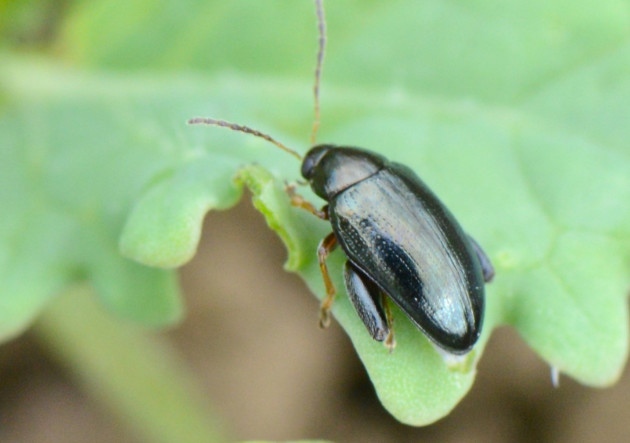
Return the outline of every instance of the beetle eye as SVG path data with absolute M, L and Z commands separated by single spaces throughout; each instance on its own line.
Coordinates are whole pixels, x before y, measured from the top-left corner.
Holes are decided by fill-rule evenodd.
M 313 171 L 315 167 L 316 163 L 314 158 L 310 156 L 306 156 L 303 161 L 301 168 L 301 174 L 306 180 L 310 180 L 313 174 Z
M 302 163 L 301 170 L 301 174 L 306 180 L 310 180 L 313 176 L 322 158 L 333 146 L 327 145 L 319 145 L 310 149 L 306 154 Z

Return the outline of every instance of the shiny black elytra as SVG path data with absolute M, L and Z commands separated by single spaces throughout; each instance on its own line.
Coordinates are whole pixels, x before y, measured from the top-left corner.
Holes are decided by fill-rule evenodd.
M 426 185 L 406 166 L 388 161 L 380 155 L 358 148 L 319 145 L 311 149 L 304 158 L 301 172 L 315 193 L 328 202 L 324 216 L 330 220 L 334 232 L 321 243 L 319 256 L 324 258 L 338 242 L 348 258 L 345 268 L 345 281 L 348 294 L 360 317 L 373 338 L 380 341 L 387 340 L 391 330 L 382 294 L 389 296 L 401 309 L 435 344 L 452 353 L 459 354 L 469 351 L 478 339 L 483 321 L 484 303 L 484 283 L 493 277 L 494 272 L 488 258 L 474 240 L 466 235 L 454 217 Z
M 329 314 L 336 292 L 326 264 L 327 256 L 339 245 L 348 258 L 344 269 L 345 285 L 350 299 L 370 335 L 377 341 L 384 341 L 391 351 L 395 345 L 392 328 L 393 317 L 387 303 L 389 297 L 433 343 L 450 353 L 463 354 L 471 350 L 481 334 L 484 311 L 484 284 L 492 279 L 494 271 L 488 258 L 476 242 L 464 232 L 451 213 L 413 171 L 401 164 L 390 162 L 382 156 L 360 148 L 319 145 L 310 149 L 304 157 L 267 135 L 249 127 L 211 118 L 194 118 L 188 123 L 220 126 L 261 137 L 302 161 L 301 173 L 316 194 L 328 203 L 320 210 L 297 194 L 294 186 L 286 186 L 293 205 L 305 209 L 330 223 L 333 232 L 323 239 L 318 248 L 318 258 L 327 293 L 321 305 L 320 324 L 325 327 L 329 322 Z M 322 0 L 315 0 L 320 38 L 314 84 L 315 112 L 311 140 L 314 145 L 319 124 L 319 86 L 325 43 L 325 24 Z

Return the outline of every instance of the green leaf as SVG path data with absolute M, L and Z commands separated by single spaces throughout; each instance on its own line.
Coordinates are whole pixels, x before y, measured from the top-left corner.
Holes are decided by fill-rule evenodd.
M 612 384 L 620 374 L 628 353 L 627 293 L 630 287 L 630 120 L 629 3 L 612 0 L 597 2 L 497 1 L 459 2 L 399 1 L 327 3 L 330 42 L 323 87 L 323 119 L 320 140 L 366 147 L 412 167 L 434 190 L 490 255 L 498 275 L 488 287 L 486 321 L 479 345 L 462 361 L 449 365 L 399 311 L 395 309 L 397 348 L 392 354 L 369 337 L 343 292 L 340 251 L 332 255 L 330 265 L 339 296 L 332 312 L 350 336 L 386 408 L 402 421 L 420 426 L 444 417 L 472 386 L 476 364 L 494 327 L 511 324 L 550 365 L 592 387 Z M 216 128 L 185 126 L 186 119 L 203 114 L 253 126 L 304 153 L 311 120 L 311 76 L 316 33 L 310 2 L 134 1 L 78 2 L 64 18 L 54 54 L 85 69 L 65 68 L 58 62 L 5 53 L 0 68 L 2 107 L 0 165 L 0 200 L 6 212 L 0 221 L 0 335 L 6 339 L 26 327 L 59 288 L 81 278 L 92 282 L 105 304 L 124 316 L 155 325 L 173 323 L 182 311 L 172 270 L 194 255 L 205 211 L 230 207 L 240 198 L 243 184 L 253 191 L 255 204 L 288 247 L 287 270 L 298 272 L 319 298 L 325 293 L 315 258 L 316 245 L 331 227 L 289 204 L 282 183 L 300 178 L 298 163 L 262 140 Z M 324 204 L 304 189 L 311 202 Z

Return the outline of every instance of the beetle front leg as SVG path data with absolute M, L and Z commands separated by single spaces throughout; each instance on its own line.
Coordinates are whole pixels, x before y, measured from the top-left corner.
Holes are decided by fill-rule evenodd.
M 329 220 L 327 206 L 329 205 L 325 205 L 322 209 L 317 209 L 313 204 L 297 193 L 294 185 L 286 184 L 285 189 L 290 198 L 290 201 L 293 206 L 301 208 L 311 213 L 321 219 L 325 220 Z
M 320 314 L 319 323 L 321 328 L 325 328 L 329 326 L 330 322 L 330 311 L 336 294 L 336 290 L 331 280 L 326 261 L 328 256 L 337 246 L 337 239 L 333 232 L 331 233 L 321 241 L 318 247 L 318 261 L 323 278 L 326 290 L 326 296 L 320 306 Z

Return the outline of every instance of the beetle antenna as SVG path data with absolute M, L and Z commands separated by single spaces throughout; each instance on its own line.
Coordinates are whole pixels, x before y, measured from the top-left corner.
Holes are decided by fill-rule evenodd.
M 193 125 L 197 125 L 201 124 L 228 128 L 228 129 L 253 135 L 268 141 L 301 161 L 302 157 L 299 153 L 293 150 L 266 134 L 246 126 L 233 123 L 227 121 L 209 118 L 203 118 L 199 117 L 188 120 L 188 124 Z
M 318 49 L 316 63 L 314 84 L 313 88 L 314 100 L 314 120 L 311 135 L 311 145 L 315 144 L 320 123 L 320 102 L 319 97 L 320 83 L 325 51 L 326 41 L 326 24 L 323 0 L 315 0 L 316 13 L 317 17 L 317 24 L 319 37 L 318 42 Z

